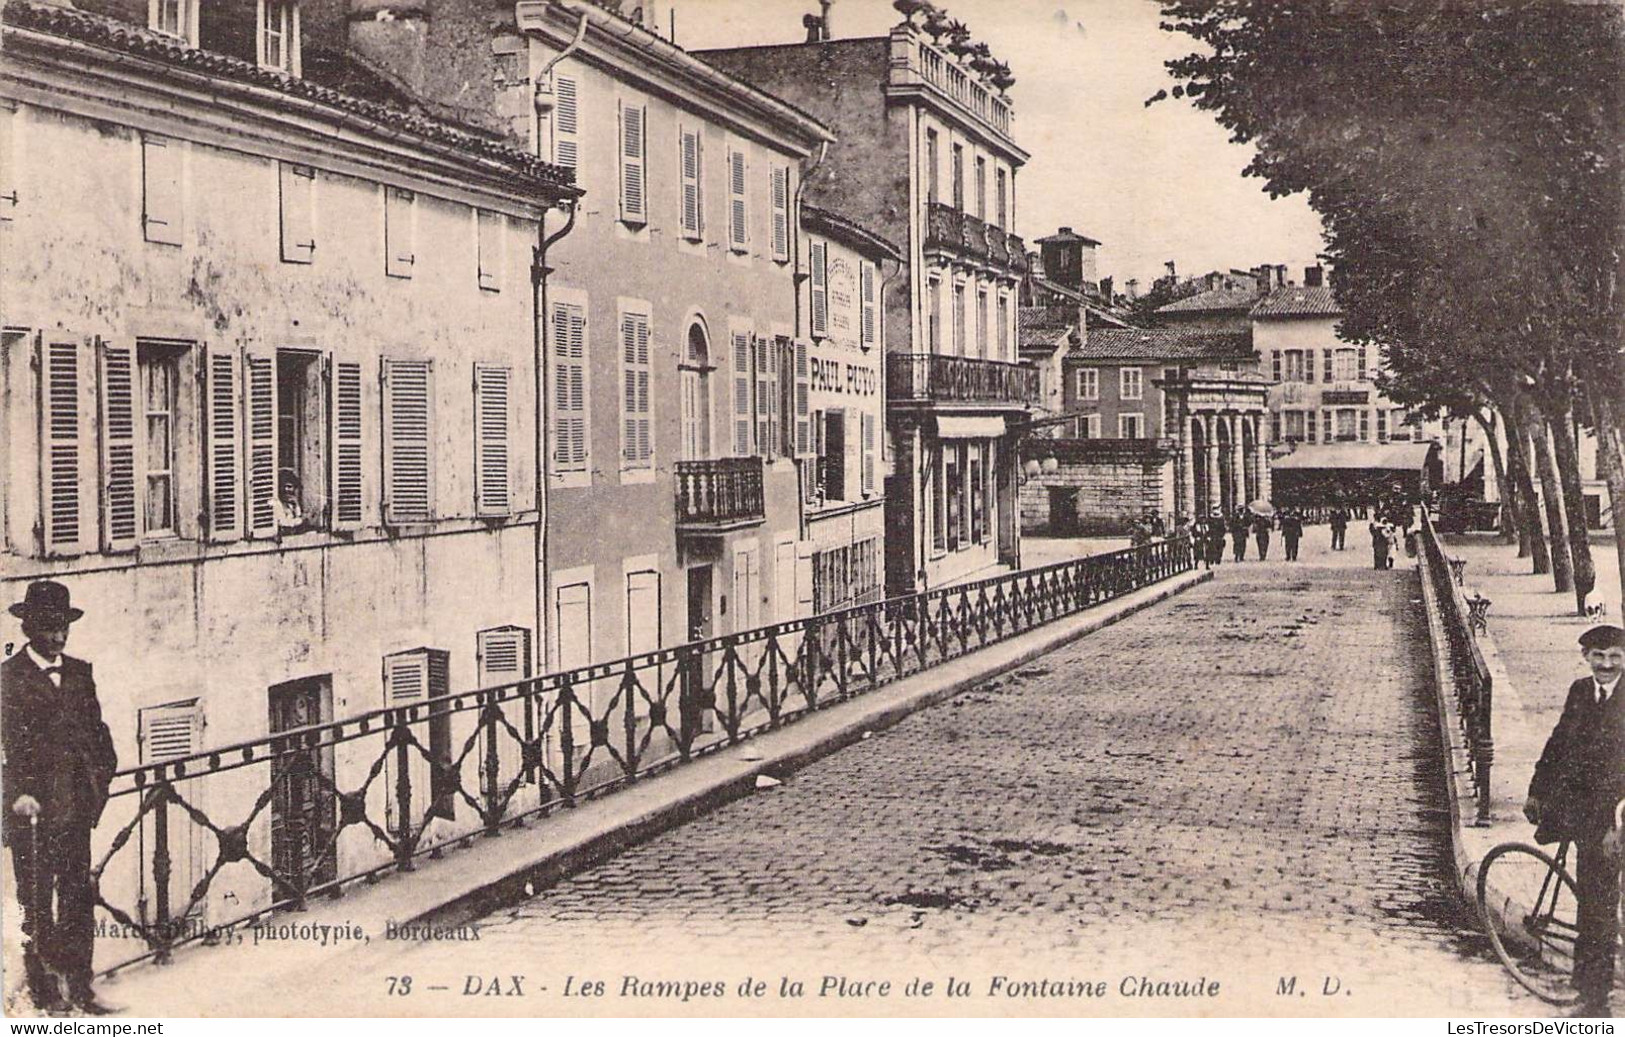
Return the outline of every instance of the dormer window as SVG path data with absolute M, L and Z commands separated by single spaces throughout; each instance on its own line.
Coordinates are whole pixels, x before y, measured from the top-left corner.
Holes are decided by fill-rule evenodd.
M 300 75 L 300 53 L 299 8 L 295 0 L 258 0 L 258 28 L 257 59 L 261 67 L 277 69 L 294 76 Z
M 174 36 L 196 47 L 198 38 L 198 9 L 197 0 L 149 0 L 149 27 L 158 32 Z

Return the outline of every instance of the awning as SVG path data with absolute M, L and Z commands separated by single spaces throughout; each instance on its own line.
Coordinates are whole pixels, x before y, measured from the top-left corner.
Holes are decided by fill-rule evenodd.
M 971 417 L 940 415 L 936 419 L 938 437 L 945 439 L 993 439 L 1002 438 L 1006 431 L 1005 419 L 1001 417 Z
M 1420 471 L 1439 447 L 1431 442 L 1379 444 L 1347 443 L 1297 446 L 1292 453 L 1270 460 L 1273 471 L 1298 470 L 1349 470 Z

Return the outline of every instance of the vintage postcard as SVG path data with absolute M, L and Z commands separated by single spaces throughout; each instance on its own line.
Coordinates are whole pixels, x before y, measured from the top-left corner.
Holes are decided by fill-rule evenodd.
M 1622 9 L 1616 2 L 1419 0 L 0 0 L 0 797 L 4 1010 L 9 1017 L 809 1016 L 1604 1017 L 1625 1003 L 1619 958 L 1625 748 L 1618 494 L 1625 491 L 1620 330 Z

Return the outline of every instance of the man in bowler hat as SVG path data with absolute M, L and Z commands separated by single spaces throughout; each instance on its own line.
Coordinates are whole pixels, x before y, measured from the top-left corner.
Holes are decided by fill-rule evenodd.
M 90 835 L 103 810 L 117 762 L 111 735 L 102 717 L 90 664 L 63 654 L 71 623 L 84 614 L 72 605 L 67 586 L 42 579 L 29 585 L 24 600 L 8 610 L 21 619 L 26 645 L 0 665 L 0 748 L 4 755 L 1 832 L 11 851 L 25 939 L 24 960 L 29 990 L 37 1008 L 105 1015 L 109 1011 L 92 990 L 95 896 L 90 873 Z
M 1593 674 L 1571 684 L 1563 712 L 1537 764 L 1524 809 L 1525 817 L 1537 826 L 1536 841 L 1545 844 L 1568 840 L 1576 846 L 1577 931 L 1574 952 L 1573 982 L 1581 997 L 1580 1016 L 1609 1015 L 1619 911 L 1621 834 L 1615 809 L 1625 797 L 1625 700 L 1620 681 L 1625 669 L 1625 628 L 1605 625 L 1591 628 L 1580 637 L 1581 652 Z

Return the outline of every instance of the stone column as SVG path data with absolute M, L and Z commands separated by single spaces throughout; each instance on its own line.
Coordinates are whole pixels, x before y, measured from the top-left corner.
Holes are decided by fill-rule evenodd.
M 1269 466 L 1269 453 L 1268 446 L 1260 434 L 1256 440 L 1257 459 L 1256 463 L 1259 498 L 1267 501 L 1272 499 L 1272 491 Z M 1257 419 L 1261 434 L 1264 424 L 1264 416 L 1260 415 Z
M 1207 462 L 1207 495 L 1210 512 L 1216 515 L 1221 513 L 1219 450 L 1216 434 L 1218 421 L 1216 415 L 1205 415 Z
M 1233 497 L 1237 506 L 1245 506 L 1252 499 L 1247 497 L 1245 473 L 1245 446 L 1242 427 L 1245 417 L 1239 413 L 1234 413 L 1231 420 L 1233 465 L 1232 470 L 1232 487 Z
M 1193 521 L 1198 511 L 1195 495 L 1194 464 L 1194 450 L 1191 431 L 1192 415 L 1188 413 L 1188 407 L 1181 405 L 1179 426 L 1180 434 L 1180 461 L 1182 468 L 1178 494 L 1176 498 L 1176 511 L 1182 511 Z

